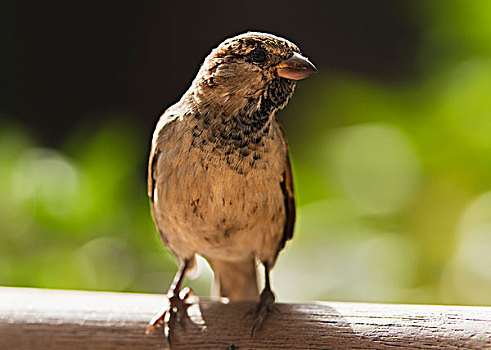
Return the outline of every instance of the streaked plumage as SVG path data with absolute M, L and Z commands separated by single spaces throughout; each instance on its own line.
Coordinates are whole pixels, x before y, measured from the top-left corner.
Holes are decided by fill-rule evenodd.
M 178 103 L 168 108 L 160 119 L 153 136 L 149 165 L 148 187 L 153 217 L 163 242 L 173 252 L 181 267 L 179 276 L 167 295 L 176 302 L 183 275 L 193 267 L 197 253 L 209 261 L 215 273 L 216 293 L 234 300 L 260 300 L 256 278 L 256 259 L 265 265 L 268 279 L 258 307 L 254 327 L 260 326 L 275 298 L 269 287 L 269 271 L 274 265 L 279 252 L 293 235 L 295 211 L 292 174 L 285 135 L 276 119 L 275 113 L 286 105 L 295 88 L 295 81 L 315 73 L 316 69 L 301 53 L 295 45 L 286 40 L 269 34 L 249 32 L 224 41 L 208 55 L 191 86 Z M 162 317 L 157 317 L 150 326 L 162 321 Z

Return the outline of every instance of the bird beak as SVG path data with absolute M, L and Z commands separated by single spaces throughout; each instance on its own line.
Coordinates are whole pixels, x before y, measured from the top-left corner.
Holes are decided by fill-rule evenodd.
M 293 56 L 281 62 L 276 66 L 276 70 L 279 76 L 287 79 L 298 80 L 303 79 L 310 76 L 314 74 L 318 71 L 314 65 L 305 57 L 301 55 L 296 52 L 294 52 Z

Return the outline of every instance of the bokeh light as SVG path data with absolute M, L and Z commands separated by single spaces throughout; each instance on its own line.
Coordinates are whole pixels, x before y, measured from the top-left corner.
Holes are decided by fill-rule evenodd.
M 418 39 L 408 59 L 412 68 L 404 74 L 392 68 L 394 77 L 388 81 L 383 62 L 370 62 L 381 72 L 379 76 L 349 69 L 350 62 L 340 68 L 312 57 L 321 72 L 300 83 L 288 107 L 278 115 L 289 139 L 294 176 L 298 218 L 294 238 L 281 254 L 273 272 L 273 286 L 281 301 L 334 300 L 411 303 L 443 303 L 491 305 L 491 70 L 491 2 L 450 0 L 432 2 L 416 1 L 403 5 L 404 12 Z M 146 191 L 146 165 L 151 134 L 148 119 L 132 116 L 117 104 L 107 107 L 109 111 L 87 116 L 56 142 L 45 142 L 30 125 L 17 122 L 14 115 L 0 115 L 0 285 L 147 292 L 162 292 L 167 289 L 176 270 L 176 264 L 170 252 L 163 247 L 151 219 Z M 204 260 L 200 258 L 201 275 L 188 283 L 200 295 L 209 295 L 212 273 Z M 320 39 L 318 45 L 331 45 L 322 35 L 308 37 Z M 187 57 L 196 67 L 202 57 Z M 368 58 L 371 51 L 382 47 L 366 47 Z M 149 58 L 142 54 L 139 67 Z M 199 44 L 208 47 L 214 44 L 203 41 Z M 175 91 L 176 86 L 161 87 Z

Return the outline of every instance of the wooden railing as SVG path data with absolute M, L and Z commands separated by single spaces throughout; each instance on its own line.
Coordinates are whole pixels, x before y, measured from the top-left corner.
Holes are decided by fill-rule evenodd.
M 359 303 L 325 302 L 297 304 L 277 304 L 280 312 L 271 314 L 260 330 L 250 337 L 251 316 L 244 316 L 252 303 L 225 303 L 202 298 L 195 306 L 189 309 L 191 317 L 183 326 L 177 325 L 173 331 L 173 349 L 221 349 L 225 350 L 266 349 L 491 349 L 491 307 L 479 307 L 373 304 Z M 147 337 L 143 332 L 148 321 L 163 305 L 164 297 L 160 295 L 9 288 L 0 288 L 0 350 L 21 349 L 167 349 L 168 345 L 159 328 L 153 330 Z

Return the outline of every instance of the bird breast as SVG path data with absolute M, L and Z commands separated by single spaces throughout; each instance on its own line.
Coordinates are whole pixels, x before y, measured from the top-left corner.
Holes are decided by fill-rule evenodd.
M 215 127 L 202 128 L 203 121 L 198 118 L 191 121 L 177 120 L 160 132 L 157 139 L 159 149 L 154 204 L 158 224 L 173 252 L 184 257 L 197 253 L 209 258 L 233 259 L 240 260 L 255 255 L 274 255 L 282 234 L 285 217 L 284 199 L 280 185 L 283 175 L 286 153 L 278 125 L 272 123 L 261 137 L 260 142 L 254 143 L 238 137 L 221 139 L 219 135 L 225 131 Z

